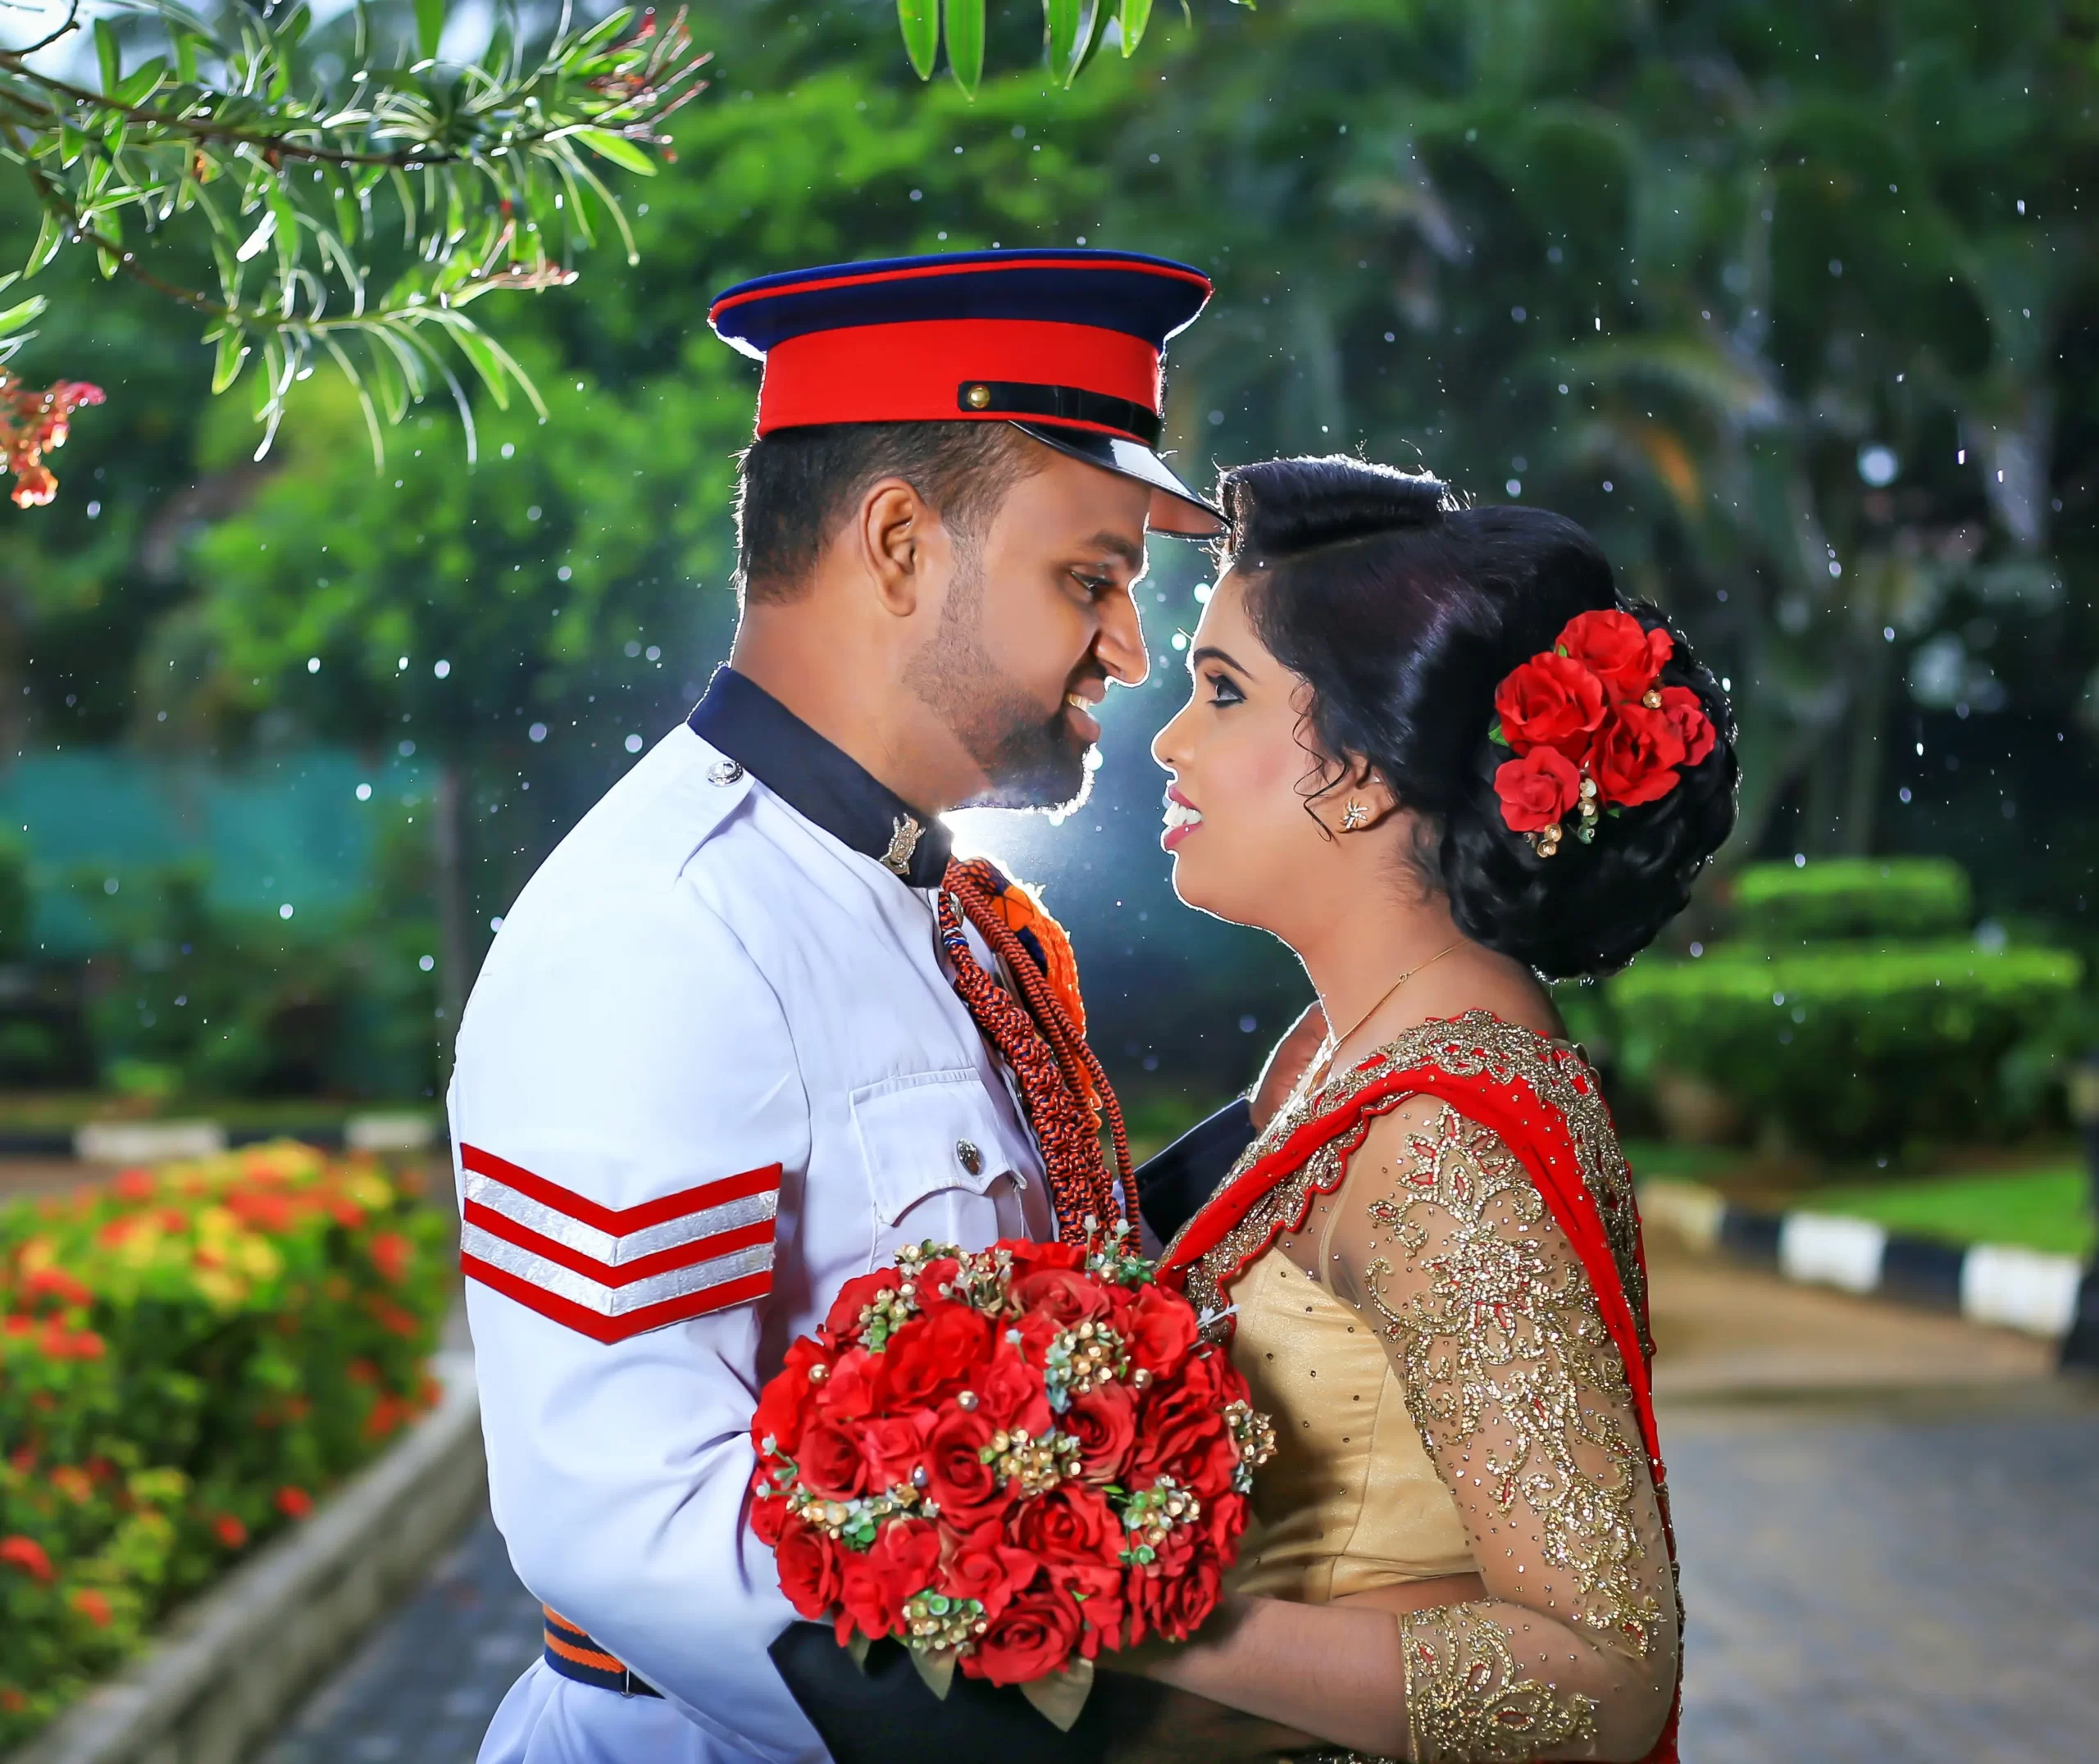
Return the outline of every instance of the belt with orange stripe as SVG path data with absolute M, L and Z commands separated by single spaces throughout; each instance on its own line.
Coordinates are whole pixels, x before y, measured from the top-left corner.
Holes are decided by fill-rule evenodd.
M 662 1694 L 634 1675 L 621 1661 L 602 1648 L 585 1631 L 543 1604 L 544 1630 L 543 1659 L 552 1671 L 574 1681 L 617 1692 L 622 1695 L 660 1698 Z

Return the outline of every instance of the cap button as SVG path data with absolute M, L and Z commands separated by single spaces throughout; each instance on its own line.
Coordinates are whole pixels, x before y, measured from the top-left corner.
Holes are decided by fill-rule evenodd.
M 975 383 L 966 386 L 963 393 L 963 400 L 971 409 L 982 410 L 987 408 L 991 402 L 991 392 L 988 384 Z

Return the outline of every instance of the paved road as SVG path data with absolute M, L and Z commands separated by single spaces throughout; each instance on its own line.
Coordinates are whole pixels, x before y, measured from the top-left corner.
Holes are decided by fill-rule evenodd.
M 1689 1617 L 1682 1756 L 1696 1764 L 2086 1764 L 2099 1751 L 2099 1389 L 2048 1379 L 2038 1346 L 1943 1319 L 1919 1317 L 1680 1257 L 1658 1245 L 1655 1294 L 1664 1412 Z M 269 1764 L 402 1760 L 402 1764 L 467 1764 L 490 1712 L 536 1646 L 536 1607 L 510 1576 L 499 1539 L 485 1521 L 265 1756 Z

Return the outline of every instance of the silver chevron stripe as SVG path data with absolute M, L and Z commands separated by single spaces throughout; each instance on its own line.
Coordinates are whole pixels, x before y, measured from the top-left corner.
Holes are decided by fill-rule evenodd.
M 685 1268 L 675 1270 L 622 1287 L 609 1287 L 496 1236 L 482 1227 L 467 1224 L 462 1231 L 461 1251 L 553 1294 L 604 1316 L 619 1316 L 672 1299 L 685 1297 L 771 1268 L 773 1253 L 772 1244 L 756 1245 Z
M 603 1263 L 616 1266 L 724 1231 L 774 1217 L 778 1199 L 776 1189 L 730 1201 L 662 1224 L 617 1235 L 587 1225 L 525 1195 L 491 1176 L 471 1170 L 466 1174 L 464 1196 L 537 1233 Z

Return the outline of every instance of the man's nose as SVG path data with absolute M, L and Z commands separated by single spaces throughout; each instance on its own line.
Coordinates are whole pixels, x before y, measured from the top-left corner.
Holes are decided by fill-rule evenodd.
M 1130 687 L 1141 684 L 1149 675 L 1150 660 L 1143 637 L 1140 616 L 1131 589 L 1126 589 L 1103 600 L 1100 608 L 1100 627 L 1094 647 L 1095 655 L 1109 677 Z

